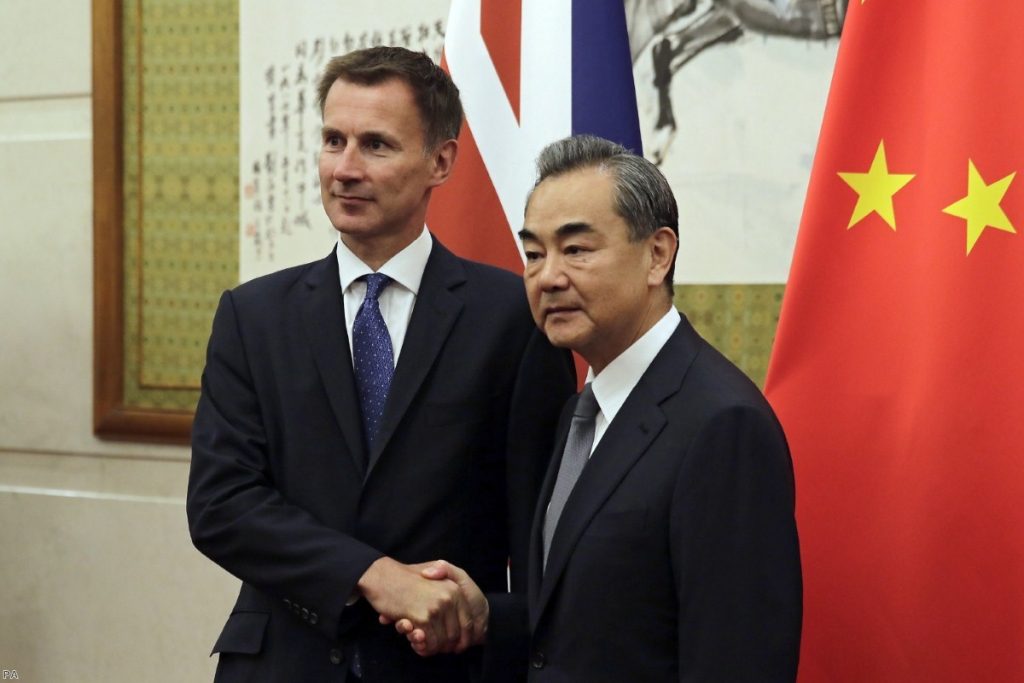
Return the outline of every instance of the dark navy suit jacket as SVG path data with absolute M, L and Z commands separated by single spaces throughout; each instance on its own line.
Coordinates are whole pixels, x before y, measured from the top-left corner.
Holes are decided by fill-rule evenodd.
M 365 600 L 345 607 L 362 573 L 383 553 L 407 564 L 443 558 L 465 568 L 485 591 L 505 592 L 510 556 L 514 586 L 525 589 L 525 559 L 532 513 L 549 454 L 558 412 L 575 385 L 570 355 L 552 348 L 532 324 L 521 280 L 510 273 L 455 257 L 435 239 L 398 362 L 375 449 L 365 451 L 335 256 L 257 279 L 223 294 L 214 321 L 194 425 L 187 511 L 195 547 L 243 581 L 240 594 L 213 651 L 220 653 L 217 681 L 344 681 L 357 644 L 366 683 L 401 681 L 464 681 L 475 654 L 420 659 L 391 627 L 380 626 Z
M 684 318 L 611 422 L 566 503 L 553 539 L 546 569 L 542 568 L 541 536 L 543 516 L 557 473 L 558 458 L 553 459 L 540 494 L 532 532 L 527 595 L 494 597 L 486 660 L 491 680 L 514 680 L 502 672 L 516 672 L 533 683 L 778 682 L 796 679 L 802 612 L 801 576 L 794 513 L 794 487 L 791 459 L 782 429 L 760 391 L 736 367 L 700 338 Z M 556 439 L 556 453 L 563 449 L 575 399 L 565 408 Z

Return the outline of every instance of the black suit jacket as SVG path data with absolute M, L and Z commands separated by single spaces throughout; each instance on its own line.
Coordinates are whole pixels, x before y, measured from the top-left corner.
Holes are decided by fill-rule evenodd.
M 554 536 L 546 569 L 542 568 L 541 531 L 559 460 L 554 458 L 544 483 L 532 531 L 527 604 L 513 596 L 492 600 L 491 653 L 507 672 L 518 653 L 532 683 L 569 683 L 699 681 L 744 682 L 793 681 L 796 673 L 801 621 L 801 578 L 794 515 L 794 489 L 791 460 L 781 427 L 760 392 L 738 369 L 702 340 L 684 318 L 608 427 L 568 499 Z M 574 400 L 564 410 L 556 441 L 559 454 L 566 438 Z
M 383 553 L 407 564 L 443 558 L 465 568 L 485 591 L 504 592 L 510 555 L 515 586 L 522 588 L 530 519 L 550 449 L 558 408 L 575 387 L 569 354 L 553 349 L 532 325 L 521 280 L 508 272 L 456 258 L 435 240 L 403 345 L 374 451 L 366 453 L 346 331 L 336 256 L 260 278 L 223 294 L 214 321 L 193 432 L 187 511 L 195 547 L 243 581 L 238 600 L 213 651 L 220 653 L 217 681 L 345 681 L 354 646 L 358 646 L 365 681 L 463 681 L 473 655 L 420 659 L 391 627 L 382 627 L 365 601 L 345 607 L 362 573 Z

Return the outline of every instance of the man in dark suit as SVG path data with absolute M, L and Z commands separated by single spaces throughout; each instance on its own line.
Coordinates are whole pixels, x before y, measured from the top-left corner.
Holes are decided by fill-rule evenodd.
M 567 404 L 557 431 L 556 451 L 541 492 L 532 530 L 527 598 L 492 598 L 487 637 L 489 654 L 506 663 L 492 671 L 519 670 L 533 682 L 614 682 L 719 681 L 727 683 L 795 680 L 801 620 L 801 585 L 791 461 L 782 429 L 760 392 L 741 372 L 700 337 L 672 305 L 672 277 L 677 246 L 677 208 L 670 187 L 653 164 L 604 139 L 583 136 L 553 143 L 539 157 L 539 179 L 528 203 L 521 237 L 526 257 L 525 282 L 535 322 L 555 345 L 576 350 L 591 364 L 591 376 L 581 395 Z M 439 563 L 424 570 L 425 576 L 458 580 L 467 596 L 476 588 L 460 567 Z M 432 651 L 410 622 L 396 624 L 422 655 Z
M 423 229 L 431 190 L 446 181 L 454 163 L 462 112 L 457 90 L 447 75 L 424 55 L 397 48 L 371 48 L 331 60 L 318 87 L 323 126 L 319 170 L 324 208 L 340 235 L 335 252 L 323 260 L 256 279 L 224 294 L 215 316 L 195 421 L 187 506 L 191 535 L 196 547 L 243 582 L 237 602 L 217 642 L 219 681 L 274 681 L 465 682 L 479 651 L 462 653 L 488 618 L 483 597 L 466 598 L 454 582 L 426 580 L 414 564 L 448 556 L 472 573 L 482 590 L 505 593 L 511 556 L 512 585 L 522 587 L 529 522 L 545 468 L 558 409 L 575 387 L 570 357 L 550 345 L 533 326 L 520 279 L 509 273 L 455 257 Z M 434 648 L 448 654 L 427 660 L 416 656 L 385 621 L 403 617 L 416 624 Z

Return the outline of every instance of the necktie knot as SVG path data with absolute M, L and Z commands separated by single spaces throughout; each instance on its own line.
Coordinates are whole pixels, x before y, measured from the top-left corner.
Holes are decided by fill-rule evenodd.
M 372 273 L 359 278 L 365 281 L 367 286 L 365 298 L 369 300 L 377 300 L 380 294 L 392 281 L 390 277 L 384 274 L 378 273 Z
M 591 383 L 587 382 L 579 395 L 578 400 L 573 413 L 575 418 L 591 419 L 595 418 L 600 409 L 598 402 L 592 388 Z

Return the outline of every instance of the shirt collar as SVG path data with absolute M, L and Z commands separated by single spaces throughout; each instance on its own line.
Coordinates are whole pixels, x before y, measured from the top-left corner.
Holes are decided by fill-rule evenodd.
M 676 329 L 681 319 L 677 310 L 673 306 L 654 326 L 608 364 L 596 377 L 591 369 L 588 373 L 588 377 L 604 418 L 610 423 L 635 387 L 646 370 Z
M 383 264 L 377 272 L 384 274 L 416 295 L 432 248 L 432 239 L 428 230 L 424 229 L 414 241 Z M 339 237 L 337 255 L 342 292 L 346 291 L 359 278 L 374 272 L 371 268 L 361 261 Z

